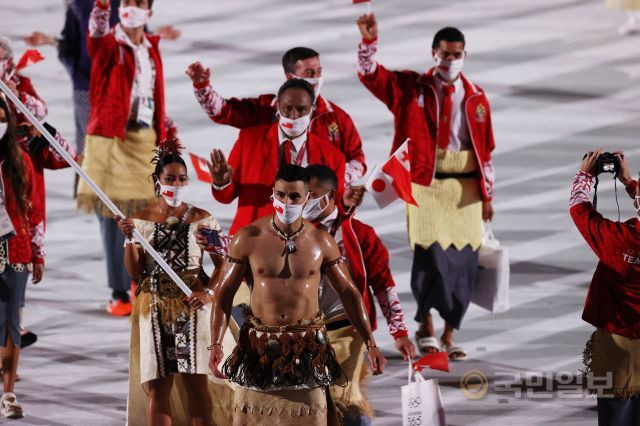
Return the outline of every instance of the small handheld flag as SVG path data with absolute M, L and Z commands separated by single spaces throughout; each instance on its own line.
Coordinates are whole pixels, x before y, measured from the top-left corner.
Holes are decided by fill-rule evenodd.
M 39 62 L 45 59 L 38 50 L 31 49 L 26 51 L 21 57 L 17 63 L 15 69 L 19 71 L 29 66 Z

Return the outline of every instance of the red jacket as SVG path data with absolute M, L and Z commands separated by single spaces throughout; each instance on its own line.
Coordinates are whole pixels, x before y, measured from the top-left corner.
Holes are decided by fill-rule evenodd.
M 30 79 L 16 72 L 12 78 L 12 79 L 16 84 L 17 91 L 19 92 L 19 98 L 21 101 L 27 108 L 38 120 L 43 121 L 47 115 L 48 111 L 45 102 L 40 98 L 32 84 Z M 17 125 L 25 123 L 31 124 L 23 114 L 15 109 L 16 115 L 16 121 Z
M 599 260 L 590 285 L 582 317 L 585 321 L 608 332 L 635 339 L 640 338 L 640 223 L 637 217 L 624 222 L 615 222 L 604 218 L 594 209 L 588 197 L 594 177 L 581 171 L 575 178 L 571 199 L 570 214 L 576 226 Z
M 339 211 L 337 219 L 340 223 L 341 230 L 345 253 L 347 258 L 352 279 L 362 296 L 370 319 L 372 330 L 377 329 L 376 311 L 373 297 L 374 293 L 379 302 L 390 329 L 391 334 L 395 338 L 404 337 L 408 335 L 403 317 L 402 308 L 395 292 L 395 283 L 389 267 L 389 260 L 388 251 L 372 227 L 353 218 L 353 214 L 347 215 L 342 208 L 342 202 L 337 203 Z
M 87 134 L 101 136 L 107 138 L 117 137 L 124 141 L 130 110 L 130 99 L 135 73 L 135 58 L 132 50 L 128 45 L 117 42 L 112 28 L 103 36 L 95 36 L 89 35 L 87 45 L 92 62 L 90 85 L 90 111 L 87 127 Z M 154 125 L 158 141 L 164 140 L 167 136 L 165 117 L 165 109 L 163 68 L 158 45 L 160 37 L 144 34 L 152 46 L 149 50 L 151 58 L 155 66 L 154 111 Z M 102 31 L 105 24 L 108 30 L 109 6 L 103 8 L 97 1 L 91 16 L 90 28 L 98 26 Z M 103 14 L 105 18 L 101 19 Z
M 27 153 L 22 151 L 25 170 L 26 191 L 25 198 L 30 203 L 31 207 L 27 213 L 27 218 L 19 214 L 18 207 L 16 201 L 16 195 L 13 188 L 9 183 L 9 177 L 10 171 L 6 170 L 6 162 L 0 162 L 0 175 L 1 179 L 0 183 L 3 187 L 6 207 L 16 234 L 8 240 L 8 257 L 10 265 L 20 263 L 27 264 L 32 262 L 40 264 L 44 264 L 44 255 L 40 248 L 33 245 L 34 239 L 42 238 L 42 235 L 35 235 L 44 218 L 44 212 L 43 207 L 39 199 L 35 194 L 35 183 L 33 165 Z
M 409 146 L 412 180 L 419 185 L 429 186 L 435 174 L 436 143 L 439 118 L 439 103 L 432 69 L 422 75 L 413 71 L 390 71 L 378 63 L 374 71 L 369 74 L 359 73 L 360 81 L 379 99 L 385 103 L 394 116 L 395 132 L 391 152 L 395 151 L 406 139 L 410 138 Z M 493 198 L 493 170 L 491 162 L 491 153 L 495 147 L 492 129 L 489 103 L 482 89 L 469 81 L 461 74 L 465 90 L 464 106 L 471 140 L 481 176 L 478 180 L 484 200 L 488 201 Z M 361 51 L 374 43 L 363 42 L 360 47 Z
M 71 167 L 54 149 L 42 135 L 29 145 L 24 147 L 26 152 L 28 153 L 32 162 L 34 174 L 34 192 L 33 196 L 39 200 L 43 210 L 43 219 L 46 224 L 46 191 L 44 173 L 44 169 L 56 170 Z M 44 125 L 54 137 L 73 157 L 77 161 L 76 149 L 67 142 L 53 127 L 46 123 Z M 38 144 L 32 144 L 37 140 Z
M 231 184 L 222 190 L 212 189 L 213 195 L 218 202 L 228 204 L 238 197 L 238 205 L 236 214 L 229 232 L 232 236 L 239 229 L 251 223 L 261 217 L 274 212 L 270 197 L 273 192 L 273 188 L 279 164 L 279 153 L 278 123 L 241 130 L 238 139 L 234 145 L 227 161 L 234 169 Z M 312 134 L 308 134 L 308 164 L 322 164 L 332 169 L 339 178 L 339 184 L 343 185 L 345 163 L 343 154 L 326 141 Z
M 361 163 L 366 173 L 365 155 L 362 149 L 362 142 L 355 126 L 350 116 L 342 109 L 335 104 L 319 96 L 316 101 L 315 110 L 313 114 L 310 129 L 311 133 L 330 142 L 343 153 L 347 162 L 354 161 Z M 220 112 L 216 115 L 208 115 L 214 122 L 242 129 L 275 122 L 277 109 L 275 94 L 266 94 L 255 98 L 232 98 L 224 100 Z M 198 100 L 206 111 L 212 110 L 205 103 L 211 100 L 199 92 L 211 85 L 208 81 L 194 86 Z

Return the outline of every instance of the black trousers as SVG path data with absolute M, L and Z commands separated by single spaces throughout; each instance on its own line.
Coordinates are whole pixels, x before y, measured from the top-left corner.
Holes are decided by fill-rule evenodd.
M 640 397 L 626 399 L 612 398 L 597 398 L 598 420 L 598 426 L 636 426 L 640 425 Z
M 470 246 L 465 246 L 461 251 L 452 246 L 444 250 L 437 242 L 426 249 L 418 245 L 415 246 L 414 257 L 411 276 L 411 288 L 418 307 L 415 320 L 421 323 L 431 308 L 435 308 L 446 322 L 458 330 L 470 302 L 471 296 L 471 290 L 475 281 L 478 264 L 478 252 L 473 250 Z

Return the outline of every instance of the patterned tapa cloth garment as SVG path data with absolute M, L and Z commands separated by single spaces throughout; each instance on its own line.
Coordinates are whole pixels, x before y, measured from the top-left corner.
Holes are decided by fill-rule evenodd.
M 585 367 L 583 372 L 587 377 L 587 386 L 590 393 L 617 398 L 627 399 L 640 397 L 640 339 L 629 338 L 608 332 L 599 327 L 590 337 L 583 352 L 583 360 Z
M 301 320 L 296 323 L 284 326 L 266 326 L 247 308 L 245 312 L 245 321 L 240 331 L 239 342 L 223 366 L 223 373 L 232 381 L 244 387 L 266 391 L 301 389 L 330 386 L 343 374 L 332 347 L 329 343 L 321 312 L 314 318 Z

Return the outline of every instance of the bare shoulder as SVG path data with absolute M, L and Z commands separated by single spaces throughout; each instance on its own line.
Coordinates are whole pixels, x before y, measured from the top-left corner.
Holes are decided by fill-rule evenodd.
M 313 227 L 309 222 L 311 236 L 312 236 L 324 254 L 326 258 L 332 259 L 340 256 L 340 252 L 337 244 L 334 238 L 330 233 L 325 230 L 318 228 Z
M 145 208 L 145 209 L 134 212 L 130 217 L 132 219 L 136 219 L 150 221 L 154 221 L 155 217 L 155 213 L 152 209 L 151 205 Z
M 191 211 L 190 216 L 191 216 L 188 222 L 190 223 L 195 222 L 202 220 L 211 216 L 211 214 L 205 210 L 194 206 Z

